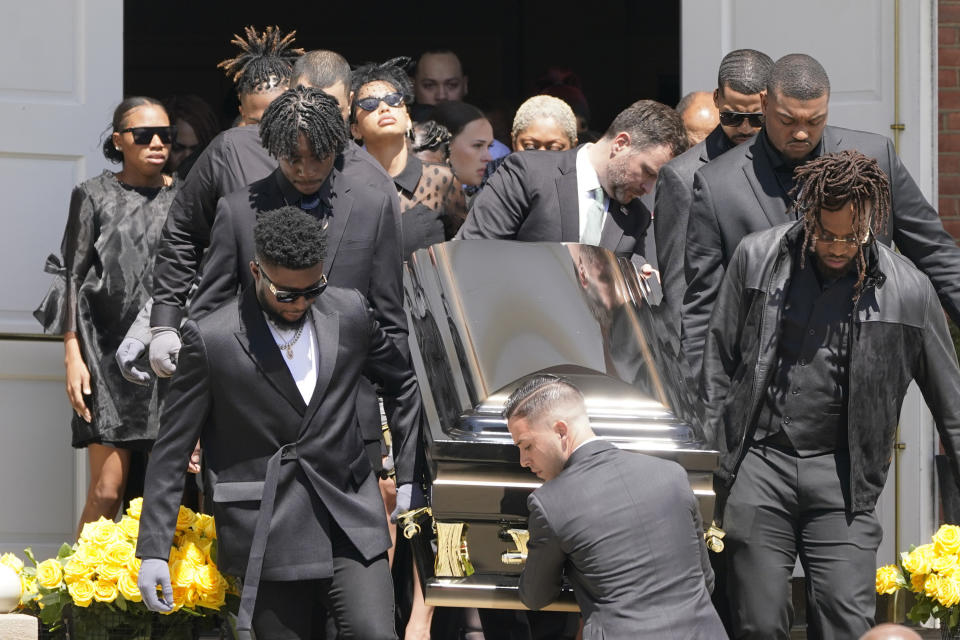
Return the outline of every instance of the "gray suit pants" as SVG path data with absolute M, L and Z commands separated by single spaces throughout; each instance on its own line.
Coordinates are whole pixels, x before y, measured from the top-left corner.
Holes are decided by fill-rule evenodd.
M 873 511 L 847 514 L 844 501 L 849 489 L 849 455 L 846 451 L 803 458 L 777 447 L 754 444 L 747 452 L 727 500 L 724 515 L 729 597 L 734 638 L 755 638 L 759 639 L 788 638 L 793 616 L 790 581 L 798 554 L 805 572 L 808 603 L 808 639 L 857 639 L 874 625 L 876 552 L 883 533 Z

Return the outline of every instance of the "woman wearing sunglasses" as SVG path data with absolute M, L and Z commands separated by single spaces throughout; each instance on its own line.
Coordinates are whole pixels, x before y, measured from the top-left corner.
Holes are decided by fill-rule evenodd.
M 58 275 L 49 293 L 35 314 L 47 333 L 64 335 L 67 396 L 75 412 L 72 421 L 72 446 L 88 448 L 90 472 L 88 494 L 77 531 L 78 537 L 84 523 L 115 516 L 123 498 L 132 452 L 148 452 L 157 434 L 156 389 L 152 382 L 140 387 L 124 380 L 112 358 L 131 322 L 151 293 L 154 252 L 169 208 L 178 186 L 173 179 L 162 172 L 176 134 L 161 103 L 151 98 L 131 97 L 118 104 L 113 116 L 112 131 L 103 144 L 103 155 L 122 166 L 119 172 L 107 171 L 78 185 L 73 192 L 61 248 L 62 262 L 56 255 L 48 258 L 47 270 Z
M 407 58 L 396 58 L 381 64 L 366 64 L 352 73 L 352 89 L 354 96 L 351 112 L 351 133 L 383 167 L 393 179 L 400 199 L 402 216 L 403 255 L 407 257 L 415 250 L 452 238 L 465 218 L 465 200 L 450 168 L 442 164 L 421 161 L 412 151 L 408 143 L 412 137 L 412 123 L 406 106 L 412 98 L 412 84 L 404 68 Z

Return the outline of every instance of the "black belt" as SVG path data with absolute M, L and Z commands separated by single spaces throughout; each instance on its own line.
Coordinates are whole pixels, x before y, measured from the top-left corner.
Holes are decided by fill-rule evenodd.
M 280 470 L 282 463 L 299 459 L 295 443 L 290 443 L 280 448 L 268 461 L 264 482 L 260 508 L 256 523 L 243 582 L 243 587 L 237 621 L 237 633 L 241 640 L 251 639 L 252 621 L 270 525 L 273 517 Z

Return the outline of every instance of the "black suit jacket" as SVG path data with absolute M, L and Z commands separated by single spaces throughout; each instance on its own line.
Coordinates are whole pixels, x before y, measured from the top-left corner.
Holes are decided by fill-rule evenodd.
M 752 142 L 741 145 L 699 169 L 695 176 L 685 255 L 685 272 L 687 287 L 683 302 L 681 343 L 688 365 L 695 376 L 699 375 L 708 321 L 727 265 L 741 239 L 748 234 L 788 222 L 788 198 L 774 175 L 761 132 Z M 892 238 L 900 252 L 930 278 L 945 309 L 955 322 L 960 321 L 960 249 L 944 228 L 936 211 L 926 200 L 886 137 L 870 133 L 827 126 L 822 137 L 823 154 L 852 148 L 876 160 L 890 179 L 892 212 L 887 234 L 879 239 L 888 245 Z
M 336 521 L 364 557 L 373 559 L 390 545 L 377 484 L 364 451 L 354 407 L 361 374 L 377 380 L 393 403 L 387 403 L 400 483 L 413 479 L 420 411 L 419 390 L 407 360 L 375 320 L 362 296 L 354 290 L 329 287 L 310 308 L 320 356 L 315 391 L 306 405 L 269 330 L 253 290 L 198 320 L 189 319 L 183 326 L 183 346 L 162 415 L 159 435 L 150 456 L 137 552 L 140 557 L 168 558 L 183 487 L 185 464 L 199 436 L 206 462 L 218 480 L 212 489 L 219 545 L 218 564 L 224 572 L 244 576 L 259 512 L 272 496 L 268 488 L 270 460 L 285 446 L 283 459 L 277 461 L 275 501 L 263 561 L 263 580 L 302 580 L 332 576 L 329 517 Z
M 219 134 L 200 155 L 171 205 L 158 247 L 154 275 L 153 307 L 150 313 L 151 326 L 179 327 L 190 288 L 196 278 L 201 259 L 208 245 L 219 199 L 269 175 L 276 169 L 277 163 L 261 145 L 258 126 L 234 127 Z M 356 182 L 389 194 L 392 211 L 399 231 L 399 202 L 391 179 L 382 168 L 368 153 L 352 143 L 347 143 L 338 162 L 339 170 Z
M 579 242 L 579 199 L 577 187 L 576 160 L 577 149 L 560 152 L 524 151 L 510 154 L 476 197 L 465 222 L 455 237 L 466 239 L 504 239 L 526 241 Z M 626 257 L 642 256 L 647 228 L 651 219 L 650 213 L 638 198 L 625 207 L 611 199 L 608 213 L 601 235 L 600 246 Z
M 529 608 L 540 609 L 558 596 L 565 568 L 584 618 L 583 640 L 638 637 L 712 640 L 727 637 L 708 594 L 714 580 L 703 539 L 699 509 L 685 471 L 674 462 L 619 449 L 599 439 L 585 444 L 573 452 L 560 474 L 534 491 L 528 498 L 529 530 L 528 556 L 520 581 L 520 598 Z
M 705 139 L 660 168 L 657 181 L 653 225 L 656 242 L 657 264 L 661 277 L 663 293 L 663 302 L 668 324 L 675 329 L 678 338 L 680 330 L 680 315 L 686 283 L 684 272 L 684 253 L 690 208 L 692 202 L 694 175 L 698 169 L 734 146 L 719 125 Z

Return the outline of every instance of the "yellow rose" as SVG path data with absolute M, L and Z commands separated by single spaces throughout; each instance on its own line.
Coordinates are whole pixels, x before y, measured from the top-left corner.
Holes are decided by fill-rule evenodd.
M 99 527 L 100 521 L 94 522 L 87 522 L 83 525 L 79 539 L 79 542 L 89 542 L 93 540 L 96 531 Z
M 113 522 L 101 517 L 97 527 L 93 533 L 93 537 L 91 541 L 97 546 L 101 548 L 105 548 L 120 539 L 120 533 L 116 524 Z
M 935 556 L 935 552 L 932 544 L 926 544 L 917 547 L 911 552 L 902 554 L 902 561 L 904 569 L 911 574 L 926 574 L 930 573 Z
M 121 574 L 117 583 L 118 589 L 120 593 L 126 600 L 134 602 L 139 602 L 143 599 L 137 584 L 137 574 L 126 571 Z
M 952 607 L 960 602 L 960 582 L 953 578 L 941 577 L 938 583 L 938 588 L 936 594 L 936 600 L 942 605 L 946 607 Z
M 933 542 L 935 550 L 938 555 L 956 555 L 960 550 L 960 526 L 944 524 L 940 527 L 933 537 Z
M 876 592 L 879 594 L 894 594 L 900 587 L 906 584 L 898 568 L 894 565 L 886 565 L 878 569 L 876 573 Z
M 141 513 L 142 505 L 142 498 L 138 497 L 130 501 L 129 506 L 125 513 L 131 518 L 139 521 Z
M 180 550 L 182 558 L 196 567 L 200 567 L 206 564 L 207 557 L 208 553 L 200 546 L 195 542 L 189 541 L 181 546 Z
M 20 574 L 20 583 L 21 589 L 20 604 L 26 604 L 34 600 L 39 595 L 37 588 L 36 578 L 24 574 Z
M 174 608 L 177 610 L 183 607 L 188 607 L 192 608 L 197 606 L 200 598 L 195 589 L 191 586 L 185 587 L 173 586 Z
M 58 560 L 54 559 L 47 559 L 38 564 L 36 576 L 37 582 L 46 589 L 54 589 L 60 586 L 63 578 L 62 566 Z
M 197 513 L 196 518 L 193 524 L 192 529 L 202 536 L 209 538 L 215 538 L 215 530 L 213 524 L 213 516 L 207 514 Z
M 99 602 L 113 602 L 116 598 L 118 594 L 117 584 L 115 582 L 101 578 L 94 583 L 94 599 Z
M 170 570 L 171 580 L 171 584 L 176 587 L 187 588 L 193 585 L 196 572 L 196 567 L 185 559 L 178 559 L 173 565 Z
M 95 571 L 93 567 L 79 561 L 75 555 L 67 563 L 63 568 L 63 579 L 68 585 L 81 579 L 88 579 L 92 577 Z
M 68 591 L 72 598 L 75 605 L 82 607 L 88 607 L 93 599 L 95 591 L 94 583 L 88 579 L 80 579 L 69 585 L 68 586 Z
M 193 524 L 196 514 L 189 508 L 181 505 L 179 509 L 176 526 L 177 531 L 185 531 Z
M 133 557 L 127 565 L 128 570 L 135 575 L 139 574 L 140 567 L 142 562 L 140 558 Z
M 942 576 L 953 577 L 960 571 L 960 564 L 957 555 L 947 555 L 937 557 L 933 563 L 933 571 Z
M 121 532 L 127 537 L 134 540 L 138 539 L 139 529 L 139 520 L 133 518 L 125 515 L 121 520 L 118 526 Z
M 216 566 L 212 564 L 206 564 L 196 569 L 195 576 L 195 584 L 197 589 L 201 596 L 215 592 L 219 589 L 221 580 L 219 572 Z
M 126 566 L 110 563 L 112 562 L 104 562 L 97 566 L 97 572 L 98 578 L 116 583 L 118 581 L 121 574 L 127 572 Z
M 118 541 L 113 543 L 105 549 L 104 557 L 104 561 L 122 566 L 127 565 L 134 556 L 135 552 L 133 545 L 126 541 Z
M 935 599 L 940 587 L 941 578 L 935 574 L 929 574 L 926 578 L 923 585 L 923 592 L 929 599 Z
M 910 585 L 911 591 L 918 594 L 923 592 L 925 580 L 926 580 L 926 574 L 912 574 L 910 580 Z
M 84 542 L 80 544 L 73 558 L 82 564 L 94 567 L 102 561 L 103 557 L 103 552 L 101 548 L 91 543 Z
M 0 556 L 0 564 L 8 567 L 12 569 L 18 574 L 22 572 L 24 565 L 22 561 L 15 555 L 11 553 L 5 553 Z
M 200 593 L 200 599 L 198 604 L 203 607 L 211 609 L 218 609 L 224 605 L 226 592 L 225 584 L 221 583 L 218 589 L 210 593 Z
M 208 516 L 204 523 L 202 532 L 204 537 L 211 539 L 216 539 L 216 535 L 215 520 L 213 516 Z

